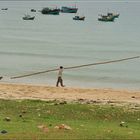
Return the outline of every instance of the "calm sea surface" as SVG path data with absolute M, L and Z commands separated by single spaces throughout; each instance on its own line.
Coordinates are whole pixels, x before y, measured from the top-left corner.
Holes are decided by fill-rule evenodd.
M 1 82 L 42 84 L 53 85 L 55 86 L 57 76 L 57 72 L 47 73 L 19 79 L 10 79 L 11 76 L 16 76 L 56 68 L 61 65 L 65 67 L 112 60 L 135 56 L 140 55 L 140 2 L 137 1 L 133 2 L 129 1 L 125 2 L 120 2 L 102 1 L 98 2 L 94 1 L 84 1 L 73 2 L 63 1 L 21 1 L 0 1 L 0 9 L 8 7 L 7 11 L 0 10 L 0 75 L 4 76 L 4 78 Z M 126 61 L 103 65 L 92 66 L 79 69 L 65 70 L 63 76 L 65 85 L 69 87 L 89 87 L 93 88 L 97 87 L 108 88 L 117 88 L 140 89 L 140 59 Z M 75 21 L 71 19 L 76 15 L 74 14 L 59 13 L 61 15 L 43 15 L 37 10 L 40 10 L 44 7 L 56 7 L 61 8 L 61 6 L 71 6 L 76 4 L 78 8 L 78 14 L 86 16 L 85 21 Z M 108 12 L 115 12 L 120 13 L 120 17 L 112 23 L 99 22 L 97 19 L 99 14 L 105 14 Z M 31 21 L 25 21 L 21 19 L 26 14 L 35 15 L 35 20 Z M 29 10 L 33 8 L 38 11 L 34 13 Z

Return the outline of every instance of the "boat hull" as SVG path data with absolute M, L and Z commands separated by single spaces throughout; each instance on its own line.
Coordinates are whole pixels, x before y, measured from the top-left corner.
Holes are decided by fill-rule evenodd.
M 115 17 L 113 16 L 105 16 L 103 15 L 99 18 L 98 19 L 99 21 L 110 22 L 114 22 Z
M 42 9 L 41 13 L 44 14 L 59 15 L 60 11 L 60 9 L 55 9 L 45 8 L 43 9 Z
M 31 18 L 25 17 L 23 17 L 23 20 L 34 20 L 35 17 L 29 17 Z
M 73 20 L 85 20 L 85 17 L 74 17 Z
M 79 8 L 74 8 L 66 7 L 62 7 L 61 10 L 61 12 L 66 13 L 77 13 L 78 9 Z
M 114 22 L 114 20 L 112 19 L 106 19 L 98 18 L 99 21 L 110 22 Z

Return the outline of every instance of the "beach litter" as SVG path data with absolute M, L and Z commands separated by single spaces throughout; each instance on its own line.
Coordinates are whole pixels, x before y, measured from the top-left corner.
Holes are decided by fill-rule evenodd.
M 73 129 L 69 126 L 65 124 L 61 124 L 59 125 L 54 127 L 54 128 L 59 129 L 67 130 L 71 130 Z
M 127 123 L 123 121 L 122 122 L 121 120 L 120 127 L 128 127 Z
M 48 127 L 45 125 L 39 125 L 38 128 L 43 131 L 43 132 L 48 133 L 49 131 Z
M 9 122 L 10 120 L 11 122 L 11 118 L 9 117 L 5 117 L 4 120 L 5 121 Z

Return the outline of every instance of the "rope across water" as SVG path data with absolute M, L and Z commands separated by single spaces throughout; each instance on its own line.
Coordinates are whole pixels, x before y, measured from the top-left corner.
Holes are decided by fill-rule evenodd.
M 80 65 L 67 67 L 63 68 L 65 69 L 74 69 L 78 68 L 91 66 L 96 65 L 100 65 L 104 64 L 113 63 L 124 61 L 132 59 L 136 59 L 140 58 L 140 56 L 134 56 L 136 57 L 131 57 L 120 59 L 113 60 L 100 62 L 87 64 Z M 31 76 L 40 74 L 45 73 L 51 72 L 59 70 L 57 67 L 56 69 L 52 69 L 43 71 L 37 72 L 32 73 L 23 75 L 11 77 L 11 79 L 21 78 Z

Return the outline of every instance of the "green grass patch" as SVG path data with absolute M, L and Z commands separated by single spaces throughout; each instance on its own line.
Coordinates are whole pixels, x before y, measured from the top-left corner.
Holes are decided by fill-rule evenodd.
M 131 109 L 127 106 L 120 107 L 118 106 L 105 105 L 85 104 L 75 104 L 77 103 L 69 104 L 59 104 L 58 102 L 54 101 L 27 100 L 0 100 L 0 131 L 5 129 L 8 133 L 4 134 L 0 134 L 0 139 L 41 139 L 114 139 L 140 139 L 140 110 Z M 71 127 L 73 130 L 56 129 L 55 126 L 59 126 L 61 124 L 65 124 Z M 43 130 L 38 128 L 39 125 L 44 125 L 48 128 L 48 132 L 44 132 Z M 121 127 L 120 124 L 121 121 L 125 122 L 125 125 Z M 11 120 L 6 122 L 5 117 L 9 117 Z

